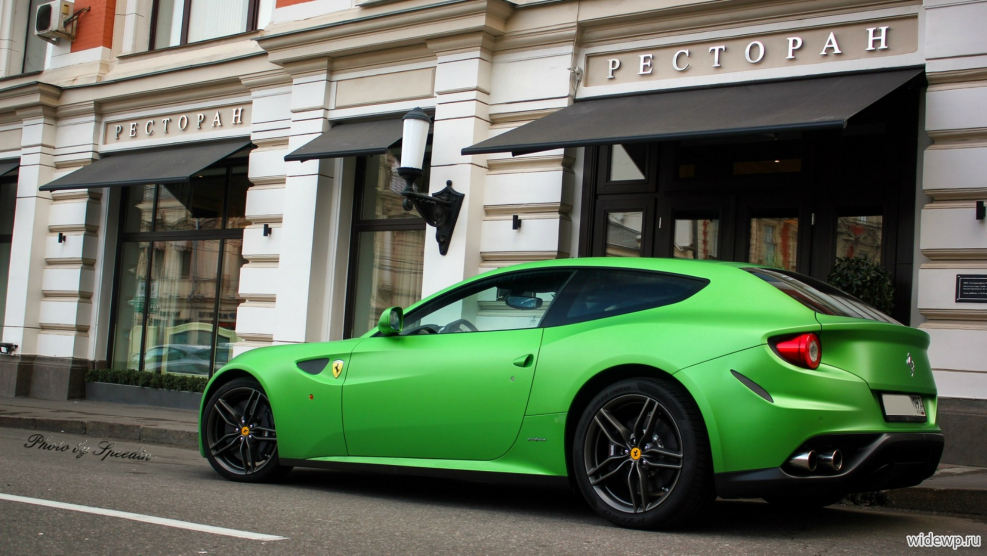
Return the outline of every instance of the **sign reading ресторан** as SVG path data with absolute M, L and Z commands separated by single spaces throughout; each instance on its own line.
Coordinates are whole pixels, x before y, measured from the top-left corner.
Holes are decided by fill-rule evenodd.
M 778 68 L 915 53 L 918 48 L 918 18 L 912 16 L 830 26 L 824 26 L 724 39 L 666 45 L 651 48 L 594 55 L 588 57 L 584 86 L 595 86 L 632 83 L 643 81 L 705 76 L 748 70 Z
M 134 118 L 123 120 L 109 120 L 104 125 L 104 144 L 110 145 L 133 141 L 141 141 L 170 138 L 222 131 L 232 127 L 249 129 L 251 121 L 251 103 L 249 103 L 171 113 L 144 118 Z

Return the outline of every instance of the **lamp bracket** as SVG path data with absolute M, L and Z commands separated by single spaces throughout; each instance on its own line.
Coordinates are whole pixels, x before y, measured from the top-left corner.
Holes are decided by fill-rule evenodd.
M 402 167 L 398 172 L 406 179 L 407 187 L 401 194 L 405 198 L 404 205 L 405 210 L 410 210 L 413 205 L 427 224 L 436 228 L 436 240 L 439 246 L 439 253 L 446 256 L 465 195 L 456 191 L 452 186 L 452 181 L 448 180 L 444 189 L 432 195 L 419 193 L 414 186 L 414 178 L 409 179 L 410 172 L 401 173 Z

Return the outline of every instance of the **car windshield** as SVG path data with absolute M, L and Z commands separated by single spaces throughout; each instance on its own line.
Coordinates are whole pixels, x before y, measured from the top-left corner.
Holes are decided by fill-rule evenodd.
M 830 315 L 865 319 L 895 324 L 900 323 L 862 301 L 853 297 L 830 285 L 815 279 L 784 270 L 760 268 L 745 268 L 745 270 L 767 282 L 808 308 L 818 313 Z

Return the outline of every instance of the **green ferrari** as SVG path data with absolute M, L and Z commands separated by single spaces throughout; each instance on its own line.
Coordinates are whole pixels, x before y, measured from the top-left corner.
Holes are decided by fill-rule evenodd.
M 822 282 L 790 272 L 740 263 L 663 259 L 586 258 L 524 264 L 485 273 L 429 297 L 404 310 L 395 306 L 383 311 L 378 327 L 361 337 L 342 341 L 261 348 L 238 356 L 214 375 L 204 392 L 200 418 L 200 450 L 215 470 L 232 481 L 273 481 L 295 466 L 306 467 L 569 480 L 596 512 L 617 525 L 636 528 L 670 527 L 699 519 L 716 498 L 758 498 L 793 507 L 823 507 L 849 493 L 916 485 L 935 472 L 945 442 L 936 422 L 936 389 L 927 354 L 929 335 L 900 324 L 870 306 Z

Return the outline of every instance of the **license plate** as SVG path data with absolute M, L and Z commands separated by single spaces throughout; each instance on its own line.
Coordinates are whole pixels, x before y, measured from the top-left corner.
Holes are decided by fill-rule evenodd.
M 889 394 L 882 394 L 882 402 L 885 418 L 889 421 L 916 422 L 926 422 L 926 414 L 923 400 L 921 396 L 915 395 Z

